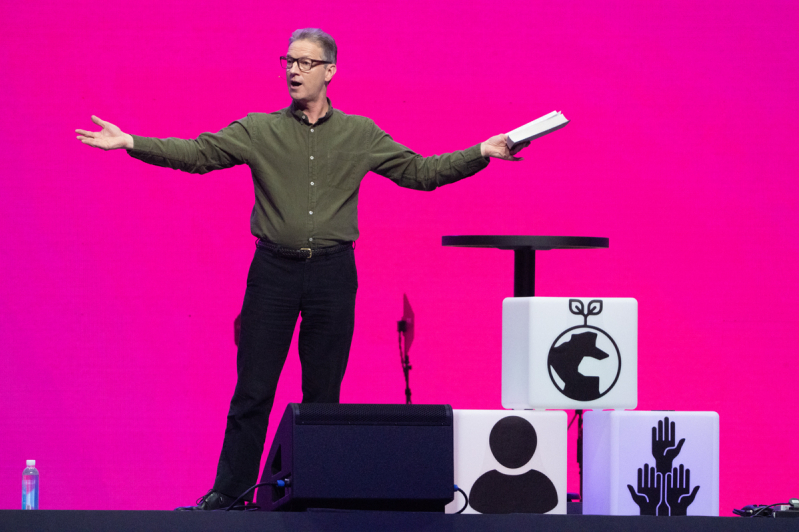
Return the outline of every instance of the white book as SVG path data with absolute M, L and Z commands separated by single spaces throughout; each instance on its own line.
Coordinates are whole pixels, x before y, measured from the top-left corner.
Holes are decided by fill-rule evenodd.
M 530 141 L 563 127 L 570 122 L 560 111 L 553 111 L 508 133 L 507 142 L 508 149 L 521 142 Z

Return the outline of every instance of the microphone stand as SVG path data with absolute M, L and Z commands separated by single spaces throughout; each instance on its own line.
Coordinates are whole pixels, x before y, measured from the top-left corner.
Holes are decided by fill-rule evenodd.
M 409 362 L 409 359 L 407 346 L 407 342 L 403 343 L 403 339 L 407 331 L 407 320 L 401 320 L 397 322 L 398 339 L 401 365 L 403 370 L 405 381 L 405 388 L 406 404 L 408 405 L 412 404 L 411 397 L 411 390 L 409 384 L 409 372 L 412 368 Z

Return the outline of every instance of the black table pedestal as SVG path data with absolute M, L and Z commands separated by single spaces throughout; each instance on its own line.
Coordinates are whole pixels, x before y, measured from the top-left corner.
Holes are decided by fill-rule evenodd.
M 529 248 L 518 248 L 514 250 L 514 297 L 533 297 L 535 294 L 535 249 Z

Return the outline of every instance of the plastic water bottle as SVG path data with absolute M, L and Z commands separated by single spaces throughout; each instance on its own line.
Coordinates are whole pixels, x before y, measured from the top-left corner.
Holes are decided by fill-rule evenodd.
M 35 466 L 35 460 L 26 460 L 26 467 L 23 471 L 22 476 L 22 510 L 37 510 L 39 507 L 39 473 Z

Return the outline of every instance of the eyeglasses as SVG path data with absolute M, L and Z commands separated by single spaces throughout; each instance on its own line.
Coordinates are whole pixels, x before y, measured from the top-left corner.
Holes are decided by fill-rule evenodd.
M 309 72 L 313 68 L 319 64 L 332 64 L 332 61 L 315 60 L 307 58 L 301 58 L 297 59 L 285 56 L 280 56 L 280 62 L 282 69 L 290 70 L 296 62 L 297 63 L 300 71 L 303 72 Z

